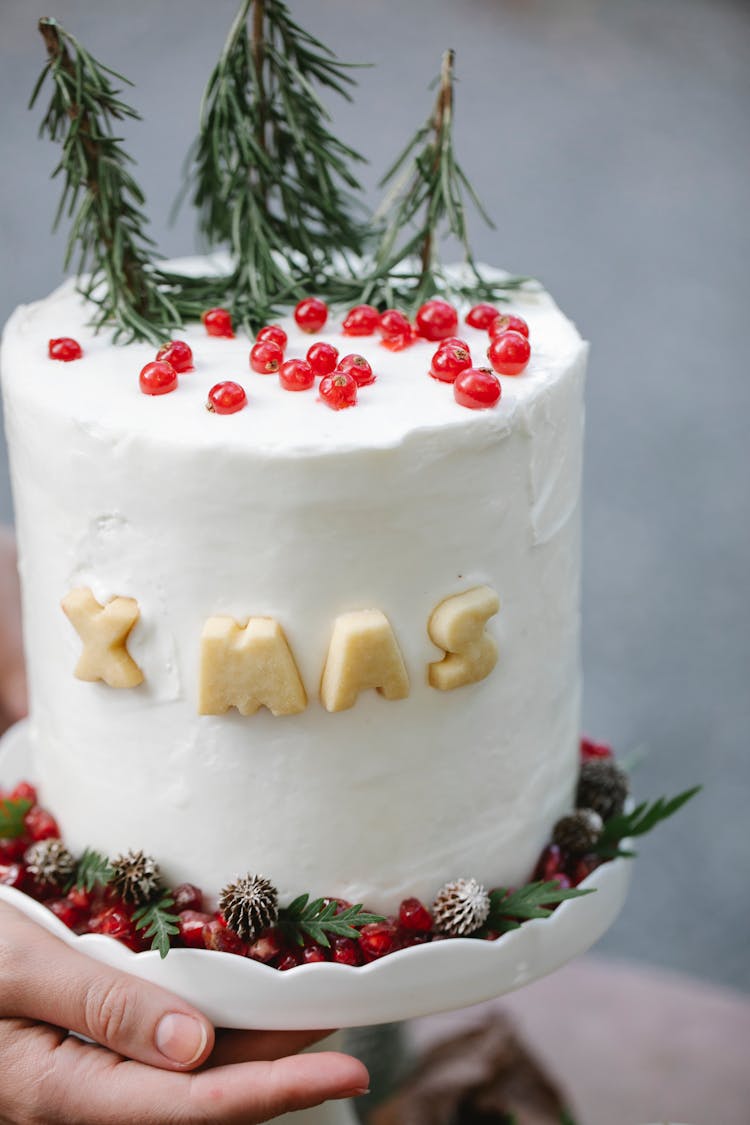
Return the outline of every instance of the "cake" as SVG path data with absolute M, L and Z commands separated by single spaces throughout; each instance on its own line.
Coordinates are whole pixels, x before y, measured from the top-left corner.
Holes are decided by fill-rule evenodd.
M 90 311 L 71 280 L 43 301 L 16 310 L 2 338 L 2 381 L 19 547 L 29 684 L 33 777 L 72 851 L 141 849 L 157 858 L 168 883 L 195 882 L 214 900 L 227 880 L 246 871 L 263 872 L 285 903 L 299 894 L 335 896 L 387 914 L 409 895 L 429 902 L 446 880 L 470 875 L 489 887 L 527 882 L 556 821 L 573 807 L 579 765 L 580 673 L 579 659 L 580 495 L 586 345 L 549 296 L 537 289 L 516 294 L 512 306 L 529 324 L 532 358 L 522 376 L 500 376 L 502 398 L 489 410 L 459 406 L 451 386 L 428 376 L 436 344 L 420 338 L 399 352 L 383 348 L 378 333 L 355 339 L 342 335 L 342 313 L 333 309 L 323 329 L 305 335 L 290 315 L 278 321 L 289 337 L 285 356 L 302 358 L 315 339 L 367 357 L 377 377 L 350 410 L 328 411 L 315 389 L 295 394 L 248 368 L 250 337 L 214 338 L 198 323 L 181 331 L 195 358 L 173 394 L 142 394 L 138 375 L 155 354 L 148 342 L 120 346 L 88 327 Z M 211 386 L 232 379 L 246 388 L 247 406 L 229 416 L 204 409 Z M 48 356 L 48 340 L 63 336 L 79 341 L 82 357 L 63 364 Z M 463 307 L 458 332 L 482 363 L 488 332 L 465 325 Z

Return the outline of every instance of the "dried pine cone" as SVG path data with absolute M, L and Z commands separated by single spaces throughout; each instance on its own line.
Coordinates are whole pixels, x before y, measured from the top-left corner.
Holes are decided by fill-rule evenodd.
M 34 843 L 26 850 L 24 858 L 28 872 L 39 886 L 62 887 L 75 873 L 77 864 L 74 857 L 59 839 L 51 838 Z
M 278 892 L 269 880 L 261 876 L 248 873 L 229 884 L 222 890 L 219 902 L 220 909 L 226 920 L 228 927 L 246 941 L 254 941 L 267 928 L 276 922 L 278 915 Z
M 153 858 L 138 850 L 117 857 L 112 863 L 113 876 L 110 883 L 124 901 L 137 904 L 145 904 L 163 887 L 159 866 Z
M 562 818 L 554 825 L 552 841 L 564 851 L 571 855 L 581 855 L 592 850 L 598 841 L 603 828 L 603 821 L 598 812 L 588 808 L 579 808 L 572 814 Z
M 578 807 L 594 809 L 605 821 L 622 812 L 629 792 L 629 779 L 627 774 L 613 759 L 593 759 L 583 762 L 580 770 L 576 802 Z
M 432 909 L 436 930 L 453 937 L 469 935 L 481 927 L 488 916 L 490 909 L 490 899 L 484 887 L 474 878 L 457 880 L 446 884 L 437 895 Z

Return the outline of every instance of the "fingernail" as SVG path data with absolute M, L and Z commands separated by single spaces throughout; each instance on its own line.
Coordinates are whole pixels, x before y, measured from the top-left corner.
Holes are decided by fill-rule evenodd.
M 359 1087 L 351 1090 L 342 1095 L 343 1098 L 352 1098 L 364 1096 L 370 1094 L 370 1089 L 367 1087 Z
M 155 1038 L 156 1047 L 165 1058 L 174 1063 L 189 1065 L 197 1061 L 204 1051 L 207 1042 L 208 1034 L 204 1024 L 191 1016 L 179 1013 L 170 1013 L 162 1017 L 157 1026 Z

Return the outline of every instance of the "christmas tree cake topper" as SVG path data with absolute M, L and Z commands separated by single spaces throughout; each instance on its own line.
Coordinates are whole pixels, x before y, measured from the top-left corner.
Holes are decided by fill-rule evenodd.
M 161 261 L 148 231 L 144 194 L 131 172 L 133 162 L 118 134 L 121 122 L 141 118 L 123 99 L 116 83 L 132 83 L 97 59 L 51 17 L 38 21 L 49 57 L 31 96 L 32 107 L 49 78 L 53 93 L 39 133 L 61 144 L 61 156 L 53 175 L 62 175 L 63 187 L 55 225 L 66 215 L 71 223 L 64 265 L 74 264 L 82 293 L 94 306 L 93 328 L 112 328 L 114 341 L 146 340 L 160 344 L 187 320 L 198 320 L 207 309 L 217 306 L 228 308 L 235 323 L 251 331 L 311 292 L 334 304 L 400 305 L 411 312 L 433 294 L 498 301 L 527 279 L 484 277 L 474 261 L 468 238 L 463 197 L 466 192 L 489 222 L 467 178 L 455 159 L 453 143 L 454 52 L 444 54 L 435 109 L 380 182 L 390 193 L 369 223 L 363 223 L 356 168 L 364 158 L 330 132 L 330 116 L 319 94 L 320 89 L 351 99 L 352 68 L 293 20 L 284 0 L 243 0 L 203 96 L 198 136 L 189 154 L 184 195 L 191 194 L 206 241 L 231 251 L 231 269 L 192 278 L 176 272 Z M 462 247 L 467 270 L 460 276 L 446 273 L 440 263 L 437 244 L 443 235 L 455 237 Z

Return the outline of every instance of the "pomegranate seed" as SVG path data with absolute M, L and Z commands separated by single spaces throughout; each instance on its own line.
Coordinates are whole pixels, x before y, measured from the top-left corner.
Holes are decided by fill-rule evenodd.
M 317 943 L 312 943 L 305 946 L 302 952 L 302 963 L 310 963 L 323 962 L 328 960 L 325 949 Z
M 493 338 L 487 351 L 487 355 L 494 369 L 497 373 L 509 376 L 519 375 L 526 367 L 529 361 L 531 348 L 528 339 L 520 333 L 508 330 Z
M 193 370 L 193 354 L 191 348 L 186 342 L 179 340 L 173 340 L 164 345 L 157 352 L 155 360 L 169 362 L 176 372 L 183 373 Z
M 390 953 L 394 947 L 395 929 L 392 923 L 386 922 L 368 924 L 360 930 L 359 944 L 365 960 L 370 961 L 377 959 Z
M 60 838 L 60 830 L 54 817 L 46 809 L 36 804 L 26 814 L 24 820 L 26 831 L 33 842 L 54 838 Z
M 571 886 L 571 881 L 567 875 L 563 872 L 559 871 L 550 876 L 550 881 L 557 883 L 558 887 L 561 889 L 569 889 Z M 557 904 L 550 904 L 553 906 Z
M 284 942 L 281 932 L 276 928 L 268 928 L 249 946 L 247 956 L 255 960 L 268 964 L 281 954 L 284 948 Z
M 339 362 L 336 369 L 337 372 L 344 372 L 352 376 L 355 380 L 358 387 L 362 387 L 372 384 L 375 380 L 370 363 L 362 356 L 358 354 L 350 354 L 343 357 Z
M 470 367 L 463 370 L 457 377 L 454 383 L 454 396 L 457 403 L 465 407 L 473 409 L 483 409 L 492 407 L 498 402 L 501 396 L 501 385 L 496 376 L 490 370 Z
M 326 322 L 328 314 L 327 304 L 314 296 L 302 300 L 297 305 L 294 312 L 294 320 L 302 331 L 310 334 L 319 331 Z
M 431 367 L 429 374 L 434 378 L 440 381 L 452 383 L 462 371 L 471 366 L 471 357 L 468 350 L 453 345 L 447 346 L 441 345 L 432 358 Z
M 416 322 L 419 333 L 428 340 L 437 341 L 451 336 L 456 330 L 458 323 L 458 317 L 455 308 L 447 302 L 441 299 L 432 299 L 421 306 L 416 315 Z
M 67 337 L 55 338 L 49 340 L 48 349 L 49 358 L 64 362 L 68 362 L 79 359 L 83 356 L 83 351 L 80 345 L 75 339 Z
M 484 940 L 489 941 L 494 941 L 502 935 L 500 932 L 492 930 L 487 930 L 484 935 Z
M 432 929 L 433 921 L 431 914 L 418 898 L 407 898 L 400 904 L 398 919 L 400 926 L 407 930 L 425 932 Z
M 498 314 L 496 318 L 488 325 L 489 335 L 493 339 L 505 332 L 509 330 L 517 332 L 529 339 L 529 328 L 527 322 L 522 318 L 516 315 L 510 314 Z
M 337 348 L 327 342 L 317 342 L 310 346 L 307 352 L 306 359 L 316 377 L 323 377 L 333 372 L 338 362 L 339 353 Z
M 93 905 L 95 898 L 94 892 L 87 891 L 82 888 L 73 888 L 68 893 L 66 897 L 72 907 L 82 913 L 90 911 Z
M 601 858 L 594 854 L 586 854 L 571 861 L 568 866 L 568 872 L 570 879 L 570 885 L 577 886 L 595 870 L 602 862 Z
M 220 337 L 233 338 L 234 334 L 231 314 L 226 308 L 214 308 L 204 312 L 200 317 L 208 335 L 214 337 Z
M 16 888 L 21 889 L 24 882 L 25 870 L 24 866 L 19 862 L 7 864 L 0 862 L 0 884 Z
M 111 906 L 92 918 L 88 932 L 104 934 L 125 942 L 126 944 L 136 936 L 131 917 L 125 910 L 116 906 Z
M 204 927 L 213 921 L 212 916 L 197 909 L 188 908 L 178 912 L 179 916 L 178 926 L 179 930 L 179 938 L 182 945 L 189 948 L 205 949 L 204 940 Z
M 234 931 L 222 925 L 220 921 L 214 919 L 203 926 L 203 941 L 206 949 L 235 954 L 241 956 L 246 956 L 249 947 L 247 942 L 243 941 Z
M 412 325 L 404 313 L 395 309 L 387 309 L 379 316 L 379 327 L 381 334 L 384 338 L 401 337 L 411 337 L 413 333 Z
M 250 352 L 250 368 L 258 374 L 272 374 L 278 371 L 283 362 L 284 352 L 278 344 L 271 341 L 261 341 L 253 346 Z
M 362 963 L 362 957 L 358 942 L 350 938 L 334 936 L 331 940 L 332 958 L 336 963 L 357 966 Z
M 36 788 L 28 782 L 20 781 L 5 799 L 14 801 L 17 800 L 30 800 L 35 805 L 38 799 Z
M 299 956 L 293 952 L 287 952 L 281 959 L 276 967 L 281 971 L 287 971 L 296 967 L 298 967 L 301 962 Z
M 307 390 L 314 386 L 315 376 L 312 368 L 308 362 L 300 359 L 291 359 L 284 362 L 279 371 L 279 379 L 282 388 L 289 391 L 302 391 Z
M 174 901 L 174 905 L 173 909 L 175 913 L 180 913 L 187 910 L 194 911 L 202 911 L 203 907 L 203 892 L 196 886 L 189 883 L 182 883 L 173 889 L 172 894 Z
M 78 909 L 66 898 L 59 898 L 47 903 L 47 908 L 67 926 L 71 930 L 79 926 L 82 921 L 84 916 L 84 912 Z
M 342 330 L 343 334 L 347 336 L 368 336 L 374 334 L 380 323 L 380 315 L 377 309 L 370 305 L 357 305 L 351 309 L 344 320 Z
M 562 868 L 562 853 L 560 847 L 555 844 L 550 844 L 543 850 L 534 873 L 534 880 L 548 881 Z
M 479 329 L 487 330 L 500 314 L 498 309 L 492 305 L 484 303 L 480 303 L 470 309 L 465 318 L 465 322 L 470 326 Z
M 420 945 L 429 943 L 432 939 L 432 934 L 428 932 L 411 930 L 400 927 L 396 931 L 394 941 L 394 950 L 399 949 L 411 948 Z
M 580 741 L 580 756 L 583 761 L 591 759 L 602 758 L 610 758 L 614 756 L 613 751 L 610 745 L 603 743 L 598 743 L 586 737 L 582 737 Z
M 324 377 L 321 381 L 319 388 L 320 399 L 333 410 L 341 410 L 355 405 L 357 401 L 357 383 L 353 376 L 345 372 L 336 371 L 331 375 Z
M 347 900 L 335 897 L 329 897 L 322 898 L 323 905 L 328 905 L 331 903 L 336 903 L 336 913 L 338 914 L 345 910 L 350 909 L 353 904 Z
M 279 325 L 269 325 L 261 328 L 256 335 L 256 343 L 269 342 L 275 343 L 283 352 L 286 348 L 288 340 L 287 334 Z
M 8 864 L 13 863 L 22 859 L 28 846 L 28 839 L 23 838 L 4 838 L 0 839 L 0 864 Z
M 163 360 L 157 360 L 145 365 L 140 373 L 139 380 L 140 389 L 145 395 L 157 396 L 169 393 L 177 389 L 178 383 L 177 373 L 170 363 Z
M 246 405 L 247 397 L 244 388 L 238 383 L 231 381 L 224 381 L 213 386 L 209 392 L 206 407 L 209 412 L 225 415 L 236 413 Z

